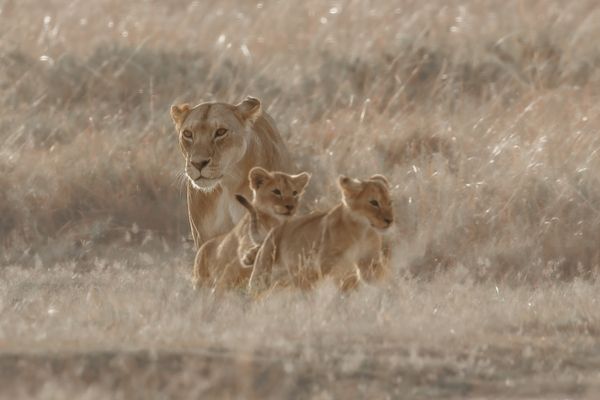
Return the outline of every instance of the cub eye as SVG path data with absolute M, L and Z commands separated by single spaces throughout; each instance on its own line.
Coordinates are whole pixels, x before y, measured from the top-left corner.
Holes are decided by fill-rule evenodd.
M 379 204 L 377 200 L 370 200 L 369 203 L 374 207 L 379 208 Z
M 278 189 L 274 189 L 272 192 L 276 195 L 280 196 L 281 195 L 281 191 Z
M 182 135 L 184 138 L 191 139 L 192 137 L 193 136 L 191 131 L 186 129 L 182 133 Z
M 299 195 L 298 194 L 298 192 L 297 191 L 293 191 L 292 195 L 295 196 Z
M 227 132 L 228 130 L 225 128 L 220 128 L 215 131 L 214 137 L 217 138 L 223 137 Z

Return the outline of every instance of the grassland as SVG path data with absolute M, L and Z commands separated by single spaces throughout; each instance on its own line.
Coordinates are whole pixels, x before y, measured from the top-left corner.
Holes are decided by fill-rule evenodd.
M 83 398 L 221 397 L 228 398 L 594 398 L 600 391 L 600 308 L 598 303 L 600 250 L 600 9 L 595 1 L 386 1 L 289 2 L 56 0 L 43 2 L 0 0 L 0 365 L 0 397 Z M 183 164 L 167 109 L 173 102 L 210 100 L 237 101 L 249 94 L 261 98 L 302 167 L 314 173 L 308 200 L 314 208 L 324 208 L 338 200 L 331 184 L 339 172 L 357 176 L 385 173 L 393 183 L 398 225 L 394 235 L 393 274 L 391 281 L 342 298 L 326 283 L 312 294 L 280 293 L 254 304 L 236 292 L 216 301 L 209 293 L 193 293 L 189 280 L 193 256 L 180 174 Z

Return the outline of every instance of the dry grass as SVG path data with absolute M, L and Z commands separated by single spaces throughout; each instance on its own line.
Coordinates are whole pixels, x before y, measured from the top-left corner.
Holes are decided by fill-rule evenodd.
M 0 385 L 13 395 L 48 397 L 106 397 L 112 389 L 119 397 L 132 398 L 134 388 L 145 387 L 148 393 L 257 397 L 377 397 L 495 396 L 593 396 L 600 388 L 600 315 L 597 301 L 600 254 L 600 48 L 600 10 L 594 1 L 535 1 L 361 2 L 218 2 L 150 1 L 140 2 L 52 0 L 44 2 L 0 1 L 0 186 L 0 268 Z M 383 171 L 394 183 L 398 218 L 392 282 L 384 287 L 368 287 L 343 300 L 327 285 L 313 295 L 279 294 L 253 305 L 236 293 L 216 303 L 207 293 L 192 294 L 188 280 L 192 256 L 179 172 L 182 164 L 167 109 L 174 101 L 238 100 L 248 93 L 260 97 L 297 155 L 299 165 L 313 172 L 311 201 L 320 209 L 337 200 L 330 184 L 339 172 L 361 176 Z

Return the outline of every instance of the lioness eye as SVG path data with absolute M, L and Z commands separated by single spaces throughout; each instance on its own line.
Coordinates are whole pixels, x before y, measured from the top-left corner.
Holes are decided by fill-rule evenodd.
M 188 139 L 192 138 L 192 133 L 191 131 L 186 129 L 182 133 L 183 136 Z
M 214 135 L 216 139 L 217 138 L 222 137 L 227 133 L 227 129 L 225 128 L 220 128 L 216 130 Z
M 277 196 L 281 195 L 281 193 L 279 189 L 275 189 L 272 191 L 275 195 L 279 195 Z
M 379 208 L 379 203 L 375 200 L 370 200 L 370 204 L 375 207 Z

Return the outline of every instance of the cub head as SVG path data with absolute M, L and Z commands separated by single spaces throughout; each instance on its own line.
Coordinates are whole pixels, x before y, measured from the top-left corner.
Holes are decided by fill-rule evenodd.
M 291 175 L 281 172 L 270 172 L 260 167 L 255 167 L 249 171 L 249 183 L 253 193 L 253 202 L 256 209 L 278 218 L 285 218 L 294 215 L 298 207 L 298 204 L 309 181 L 311 176 L 306 172 L 295 175 Z
M 353 179 L 342 175 L 339 178 L 338 182 L 342 192 L 343 203 L 350 209 L 352 213 L 365 219 L 374 228 L 380 231 L 384 231 L 391 227 L 394 220 L 393 208 L 391 199 L 389 183 L 385 177 L 381 175 L 375 175 L 366 180 Z
M 180 147 L 185 159 L 185 169 L 186 175 L 193 187 L 206 192 L 214 190 L 224 177 L 232 174 L 235 170 L 235 166 L 245 154 L 250 138 L 252 125 L 261 114 L 261 102 L 257 99 L 249 97 L 237 105 L 223 103 L 203 103 L 191 108 L 188 104 L 171 106 L 171 116 L 178 134 Z

